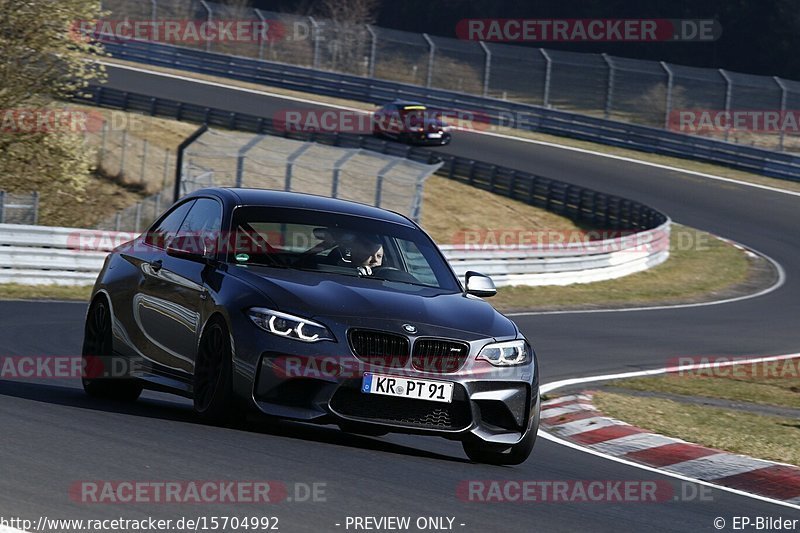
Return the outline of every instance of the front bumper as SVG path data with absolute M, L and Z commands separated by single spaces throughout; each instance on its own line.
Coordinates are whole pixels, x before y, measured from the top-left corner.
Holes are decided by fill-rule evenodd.
M 345 423 L 351 426 L 368 426 L 387 432 L 435 435 L 458 440 L 476 437 L 486 442 L 505 445 L 517 443 L 538 422 L 539 394 L 535 355 L 530 363 L 512 367 L 496 367 L 475 357 L 482 347 L 496 339 L 459 339 L 469 344 L 469 352 L 463 365 L 455 372 L 436 372 L 415 370 L 409 359 L 403 367 L 375 364 L 356 358 L 347 341 L 346 327 L 335 334 L 341 341 L 307 344 L 259 332 L 249 343 L 255 350 L 249 358 L 253 364 L 246 394 L 259 411 L 270 416 L 323 423 Z M 445 403 L 361 393 L 361 384 L 365 372 L 421 379 L 448 381 L 454 384 L 452 403 Z M 237 349 L 237 359 L 245 355 L 240 345 Z M 408 336 L 412 347 L 416 338 Z M 454 338 L 440 332 L 440 337 Z M 267 345 L 269 350 L 260 351 Z

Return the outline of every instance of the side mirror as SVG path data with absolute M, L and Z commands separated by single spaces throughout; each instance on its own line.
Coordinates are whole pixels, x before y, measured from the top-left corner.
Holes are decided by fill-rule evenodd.
M 469 294 L 480 297 L 490 297 L 496 295 L 497 291 L 495 284 L 490 277 L 473 271 L 468 271 L 465 275 L 465 279 L 466 293 Z

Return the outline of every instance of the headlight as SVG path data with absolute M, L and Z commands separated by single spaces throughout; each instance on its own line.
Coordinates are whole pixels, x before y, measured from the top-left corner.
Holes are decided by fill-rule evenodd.
M 490 344 L 481 349 L 480 353 L 478 354 L 477 359 L 485 360 L 495 366 L 509 366 L 525 364 L 531 360 L 531 355 L 524 339 Z
M 326 340 L 334 340 L 332 334 L 324 325 L 299 317 L 263 308 L 252 308 L 247 311 L 250 319 L 260 328 L 272 334 L 306 342 L 316 342 Z

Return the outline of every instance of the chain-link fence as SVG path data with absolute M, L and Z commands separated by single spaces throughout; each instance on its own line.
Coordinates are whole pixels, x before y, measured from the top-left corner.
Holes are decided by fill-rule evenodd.
M 0 224 L 19 224 L 36 225 L 38 221 L 39 197 L 38 191 L 27 194 L 23 193 L 10 193 L 0 190 Z
M 442 165 L 427 165 L 399 157 L 389 156 L 367 150 L 338 148 L 310 142 L 297 141 L 269 135 L 256 135 L 239 132 L 209 129 L 185 150 L 180 191 L 185 194 L 201 188 L 215 186 L 231 186 L 294 191 L 356 201 L 403 213 L 417 220 L 421 214 L 424 180 Z M 133 206 L 126 208 L 98 224 L 96 228 L 119 231 L 142 231 L 171 203 L 173 191 L 170 184 L 160 192 Z
M 136 185 L 145 191 L 154 192 L 164 189 L 173 181 L 175 173 L 175 154 L 171 149 L 155 144 L 136 134 L 136 129 L 115 127 L 108 121 L 104 121 L 102 127 L 97 131 L 85 131 L 85 142 L 94 148 L 97 167 L 100 173 L 122 184 Z
M 771 77 L 747 75 L 721 70 L 689 67 L 596 54 L 576 53 L 513 45 L 476 42 L 255 9 L 238 2 L 222 4 L 200 0 L 153 0 L 144 3 L 131 0 L 103 0 L 103 8 L 112 12 L 111 19 L 184 19 L 215 21 L 240 20 L 265 22 L 268 37 L 242 41 L 214 40 L 174 43 L 219 52 L 314 68 L 522 102 L 628 122 L 666 128 L 770 149 L 800 151 L 800 82 Z M 676 118 L 684 110 L 694 120 L 684 123 Z M 736 120 L 745 117 L 736 129 Z

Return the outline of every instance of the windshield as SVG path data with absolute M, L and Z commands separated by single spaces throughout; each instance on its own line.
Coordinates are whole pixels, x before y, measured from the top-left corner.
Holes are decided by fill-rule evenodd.
M 294 209 L 253 206 L 245 206 L 235 209 L 232 224 L 232 240 L 227 259 L 229 263 L 244 267 L 255 265 L 313 271 L 329 274 L 349 275 L 432 287 L 460 292 L 460 286 L 434 244 L 422 231 L 412 227 L 349 215 Z

